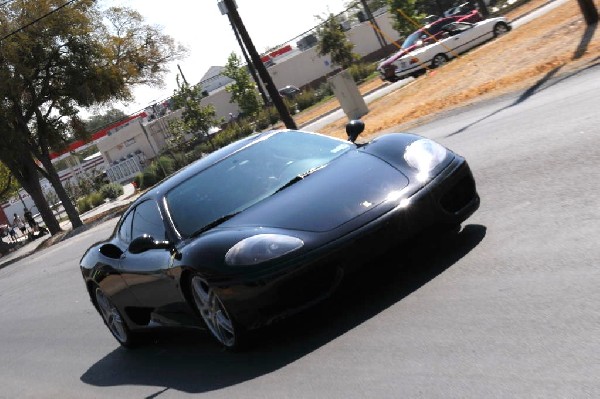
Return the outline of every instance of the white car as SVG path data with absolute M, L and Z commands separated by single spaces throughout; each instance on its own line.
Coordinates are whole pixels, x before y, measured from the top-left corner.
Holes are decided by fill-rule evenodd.
M 433 43 L 422 47 L 394 61 L 395 72 L 398 79 L 402 79 L 410 76 L 416 77 L 422 73 L 428 68 L 435 68 L 445 63 L 450 59 L 475 47 L 491 39 L 503 35 L 512 29 L 510 23 L 505 17 L 497 17 L 484 20 L 476 23 L 460 22 L 453 22 L 447 25 L 442 28 L 445 32 L 440 39 Z M 423 39 L 426 39 L 425 34 Z

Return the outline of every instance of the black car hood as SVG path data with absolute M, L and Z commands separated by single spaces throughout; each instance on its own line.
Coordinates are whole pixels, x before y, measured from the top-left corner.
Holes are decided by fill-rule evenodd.
M 374 218 L 384 210 L 377 211 L 390 195 L 403 189 L 408 183 L 408 179 L 398 170 L 382 160 L 370 154 L 355 150 L 348 152 L 321 169 L 244 211 L 221 226 L 223 228 L 253 226 L 322 232 L 329 231 L 360 216 L 366 212 L 372 212 Z

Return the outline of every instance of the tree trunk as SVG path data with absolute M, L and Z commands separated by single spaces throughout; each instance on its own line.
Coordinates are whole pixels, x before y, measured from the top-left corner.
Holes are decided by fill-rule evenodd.
M 47 177 L 61 202 L 64 209 L 74 229 L 83 225 L 82 221 L 76 208 L 68 195 L 61 182 L 59 176 L 50 159 L 42 159 L 41 161 L 47 173 Z
M 37 155 L 38 160 L 41 162 L 46 172 L 47 177 L 50 183 L 53 187 L 62 204 L 63 207 L 74 229 L 83 225 L 78 212 L 63 186 L 61 182 L 58 174 L 52 163 L 49 152 L 50 147 L 47 140 L 50 135 L 47 120 L 42 114 L 40 110 L 36 108 L 35 113 L 37 119 L 38 141 L 39 152 Z M 32 136 L 31 132 L 27 130 L 28 135 Z M 37 153 L 34 149 L 33 154 Z
M 40 214 L 44 223 L 52 235 L 56 234 L 62 230 L 58 221 L 54 215 L 43 194 L 34 160 L 29 155 L 22 155 L 15 159 L 3 159 L 4 163 L 11 171 L 11 172 L 17 179 L 21 185 L 27 192 L 31 196 L 37 210 Z

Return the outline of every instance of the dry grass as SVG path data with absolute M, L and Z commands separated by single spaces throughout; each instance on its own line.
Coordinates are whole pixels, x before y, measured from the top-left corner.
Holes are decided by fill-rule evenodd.
M 569 2 L 500 38 L 469 52 L 439 69 L 431 72 L 405 87 L 375 101 L 369 105 L 370 113 L 362 118 L 367 127 L 365 136 L 398 129 L 400 125 L 485 98 L 530 87 L 547 75 L 558 75 L 600 62 L 600 35 L 597 28 L 587 31 L 581 12 L 576 2 Z M 347 120 L 343 118 L 319 130 L 324 133 L 344 138 L 344 126 Z M 314 112 L 324 111 L 339 106 L 337 101 L 320 105 Z M 534 0 L 526 6 L 536 8 L 544 0 Z M 510 18 L 525 12 L 520 8 L 511 12 Z M 296 121 L 301 125 L 304 115 L 299 115 Z M 363 92 L 369 90 L 361 86 Z M 372 86 L 378 83 L 369 82 Z

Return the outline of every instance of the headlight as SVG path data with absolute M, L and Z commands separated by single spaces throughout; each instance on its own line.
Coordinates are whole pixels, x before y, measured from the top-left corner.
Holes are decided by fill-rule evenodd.
M 409 165 L 417 170 L 417 179 L 420 181 L 425 181 L 429 178 L 430 172 L 434 170 L 446 157 L 447 151 L 443 146 L 429 139 L 420 139 L 410 144 L 405 150 L 404 158 Z
M 272 234 L 260 234 L 241 240 L 229 249 L 225 257 L 225 262 L 231 266 L 254 265 L 273 259 L 280 257 L 302 247 L 304 243 L 298 238 L 286 235 Z

